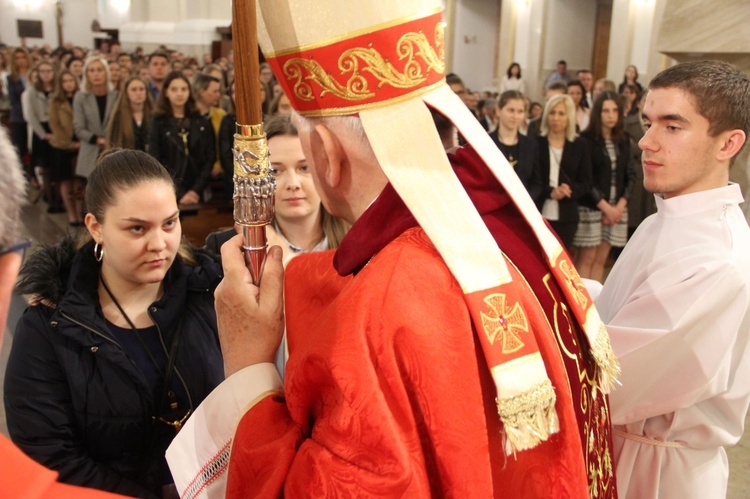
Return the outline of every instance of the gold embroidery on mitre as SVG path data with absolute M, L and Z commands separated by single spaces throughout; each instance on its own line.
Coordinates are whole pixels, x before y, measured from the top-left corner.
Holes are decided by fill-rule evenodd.
M 494 315 L 488 315 L 483 312 L 481 313 L 482 325 L 485 333 L 491 345 L 500 337 L 502 341 L 502 350 L 503 354 L 508 354 L 516 352 L 525 346 L 519 335 L 520 332 L 529 332 L 529 325 L 526 316 L 518 302 L 514 303 L 513 307 L 506 307 L 506 294 L 498 293 L 487 296 L 483 299 L 490 308 Z
M 367 79 L 361 75 L 362 71 L 370 72 L 379 82 L 376 91 L 386 84 L 396 88 L 406 89 L 418 86 L 426 81 L 426 74 L 431 70 L 441 74 L 445 72 L 443 41 L 444 31 L 443 22 L 439 22 L 435 33 L 437 52 L 422 32 L 411 32 L 404 35 L 397 41 L 397 51 L 400 62 L 406 59 L 402 72 L 398 70 L 374 48 L 355 48 L 345 51 L 338 60 L 338 67 L 342 75 L 352 73 L 344 85 L 338 81 L 316 61 L 312 59 L 294 58 L 287 60 L 283 66 L 283 71 L 288 80 L 295 80 L 293 90 L 296 97 L 303 101 L 311 101 L 316 97 L 310 82 L 314 83 L 322 89 L 319 98 L 329 93 L 339 98 L 352 101 L 364 100 L 374 97 L 374 91 L 370 89 Z
M 562 260 L 559 265 L 561 270 L 565 276 L 565 284 L 571 292 L 575 300 L 581 308 L 582 310 L 586 310 L 589 303 L 587 295 L 584 291 L 586 289 L 580 276 L 572 265 L 568 260 Z

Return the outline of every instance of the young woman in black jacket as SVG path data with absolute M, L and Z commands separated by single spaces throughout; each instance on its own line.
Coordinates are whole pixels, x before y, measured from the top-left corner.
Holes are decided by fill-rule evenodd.
M 38 462 L 60 473 L 59 481 L 140 497 L 176 497 L 164 453 L 177 431 L 203 399 L 224 379 L 212 293 L 220 278 L 219 268 L 210 258 L 195 258 L 180 247 L 181 230 L 174 186 L 168 172 L 146 153 L 132 150 L 114 150 L 103 155 L 89 178 L 86 194 L 86 225 L 91 239 L 78 249 L 71 239 L 33 254 L 22 270 L 18 289 L 34 296 L 35 304 L 27 309 L 17 327 L 5 377 L 5 403 L 10 436 L 17 445 Z
M 149 134 L 148 152 L 167 168 L 174 179 L 177 187 L 177 196 L 179 204 L 198 203 L 209 180 L 216 154 L 216 141 L 214 131 L 210 121 L 198 112 L 189 82 L 181 72 L 172 72 L 167 77 L 157 101 L 155 115 Z
M 577 248 L 576 265 L 581 276 L 603 282 L 604 269 L 612 247 L 623 247 L 627 241 L 628 221 L 628 213 L 627 206 L 634 179 L 628 139 L 624 131 L 623 105 L 620 96 L 610 91 L 605 91 L 596 98 L 590 118 L 590 125 L 581 136 L 587 143 L 592 165 L 592 180 L 591 189 L 580 199 L 579 214 L 579 223 L 573 244 Z

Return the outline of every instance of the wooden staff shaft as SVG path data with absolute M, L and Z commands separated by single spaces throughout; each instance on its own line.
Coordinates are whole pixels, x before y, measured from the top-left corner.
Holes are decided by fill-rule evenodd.
M 257 37 L 257 18 L 255 4 L 255 0 L 233 0 L 233 20 L 232 24 L 236 96 L 235 96 L 237 123 L 243 125 L 257 125 L 263 123 L 259 73 L 259 61 Z

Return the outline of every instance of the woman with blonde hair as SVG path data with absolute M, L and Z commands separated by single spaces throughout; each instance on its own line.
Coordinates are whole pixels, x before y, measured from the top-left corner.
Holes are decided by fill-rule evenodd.
M 52 132 L 50 143 L 53 148 L 55 158 L 51 172 L 52 178 L 58 183 L 60 195 L 68 217 L 69 226 L 77 227 L 83 226 L 82 199 L 82 182 L 74 176 L 74 170 L 80 143 L 74 132 L 73 117 L 73 99 L 78 90 L 78 80 L 73 73 L 64 68 L 58 76 L 54 95 L 49 105 L 49 124 Z
M 81 143 L 76 165 L 76 176 L 87 178 L 92 172 L 97 159 L 106 144 L 106 131 L 109 119 L 114 109 L 118 94 L 111 84 L 108 63 L 102 56 L 93 56 L 86 60 L 84 65 L 80 91 L 75 95 L 73 103 L 74 117 L 74 130 Z
M 541 131 L 538 140 L 539 156 L 542 179 L 547 186 L 543 195 L 542 214 L 548 221 L 566 248 L 570 249 L 577 229 L 579 217 L 578 208 L 578 200 L 591 189 L 591 160 L 585 143 L 576 135 L 575 106 L 573 100 L 566 94 L 554 95 L 547 103 L 541 119 Z
M 122 92 L 117 101 L 115 109 L 110 119 L 107 131 L 106 142 L 106 148 L 124 148 L 145 151 L 148 143 L 148 135 L 153 113 L 153 103 L 146 81 L 139 76 L 131 76 L 124 82 Z
M 312 175 L 303 152 L 297 129 L 292 122 L 289 115 L 279 115 L 271 118 L 263 125 L 267 136 L 271 167 L 277 183 L 274 220 L 267 230 L 269 246 L 278 245 L 282 248 L 284 253 L 283 260 L 285 265 L 293 258 L 301 253 L 319 251 L 337 248 L 350 227 L 347 223 L 332 215 L 323 207 L 321 199 L 313 183 Z M 235 234 L 235 229 L 210 234 L 206 241 L 206 249 L 218 254 L 220 246 Z

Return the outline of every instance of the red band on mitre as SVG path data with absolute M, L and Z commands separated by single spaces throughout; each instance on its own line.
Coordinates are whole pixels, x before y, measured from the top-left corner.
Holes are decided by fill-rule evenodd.
M 270 55 L 267 60 L 272 67 L 293 107 L 300 114 L 309 116 L 344 115 L 356 113 L 374 106 L 380 106 L 410 98 L 443 82 L 445 71 L 443 40 L 444 36 L 444 25 L 441 11 L 427 16 L 331 42 Z

